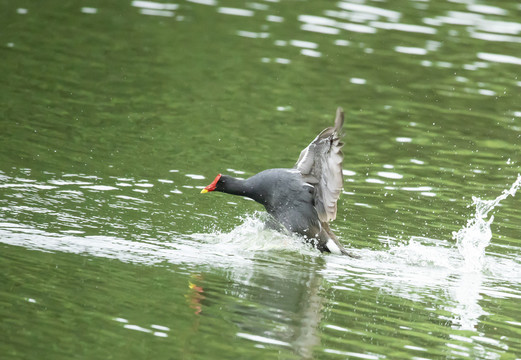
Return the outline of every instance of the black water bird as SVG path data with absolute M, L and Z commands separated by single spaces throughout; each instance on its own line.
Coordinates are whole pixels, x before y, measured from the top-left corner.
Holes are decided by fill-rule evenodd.
M 293 169 L 279 168 L 265 170 L 247 179 L 238 179 L 230 176 L 219 174 L 214 181 L 203 189 L 201 193 L 216 191 L 248 197 L 263 205 L 274 221 L 270 225 L 275 228 L 274 223 L 290 231 L 301 235 L 313 243 L 320 251 L 353 256 L 345 250 L 329 227 L 329 222 L 336 218 L 337 208 L 337 201 L 341 193 L 343 182 L 342 170 L 343 154 L 341 150 L 344 145 L 341 141 L 344 118 L 343 110 L 339 106 L 337 110 L 334 126 L 324 129 L 301 153 Z

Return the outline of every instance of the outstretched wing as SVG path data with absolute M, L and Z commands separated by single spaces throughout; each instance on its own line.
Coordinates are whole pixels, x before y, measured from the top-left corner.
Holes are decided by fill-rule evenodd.
M 325 129 L 302 151 L 296 164 L 295 168 L 299 170 L 303 176 L 305 181 L 315 186 L 315 206 L 321 223 L 336 219 L 337 205 L 337 201 L 340 195 L 343 183 L 342 168 L 343 154 L 341 150 L 344 144 L 341 141 L 344 116 L 343 110 L 339 107 L 336 112 L 335 125 Z

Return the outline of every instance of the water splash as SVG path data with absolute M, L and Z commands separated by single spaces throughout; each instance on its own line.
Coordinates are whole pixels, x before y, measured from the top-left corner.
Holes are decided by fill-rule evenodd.
M 463 257 L 465 262 L 464 270 L 472 271 L 480 270 L 483 266 L 486 247 L 490 244 L 492 234 L 490 226 L 494 219 L 493 214 L 487 219 L 488 213 L 492 210 L 503 200 L 509 196 L 513 197 L 521 186 L 521 175 L 518 175 L 517 179 L 508 190 L 504 190 L 502 194 L 493 200 L 485 200 L 475 197 L 472 198 L 476 211 L 473 218 L 467 221 L 467 225 L 458 231 L 453 233 L 453 239 L 456 241 L 459 252 Z
M 200 234 L 192 234 L 191 237 L 199 241 L 202 241 L 220 251 L 233 254 L 241 253 L 246 254 L 261 251 L 269 250 L 298 252 L 302 254 L 320 254 L 310 246 L 305 246 L 303 239 L 293 234 L 287 234 L 272 230 L 266 229 L 265 223 L 268 221 L 268 214 L 264 212 L 255 212 L 254 214 L 241 217 L 242 224 L 228 232 L 224 231 L 215 230 L 210 233 Z

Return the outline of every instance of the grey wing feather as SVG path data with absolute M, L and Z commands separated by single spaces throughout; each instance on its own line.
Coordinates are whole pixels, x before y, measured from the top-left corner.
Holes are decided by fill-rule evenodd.
M 337 201 L 340 195 L 343 183 L 342 168 L 343 154 L 341 150 L 344 144 L 341 141 L 344 118 L 343 110 L 339 107 L 336 112 L 335 125 L 325 129 L 302 151 L 296 164 L 295 168 L 300 171 L 306 181 L 315 186 L 315 205 L 320 221 L 325 222 L 336 219 Z

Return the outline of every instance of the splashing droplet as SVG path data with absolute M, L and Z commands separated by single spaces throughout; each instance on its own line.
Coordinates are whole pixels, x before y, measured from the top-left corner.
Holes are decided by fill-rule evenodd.
M 453 233 L 453 237 L 456 241 L 457 247 L 460 253 L 463 257 L 465 261 L 464 269 L 468 271 L 478 271 L 483 268 L 486 247 L 490 244 L 492 233 L 490 226 L 494 219 L 493 215 L 487 220 L 488 213 L 492 210 L 503 200 L 509 196 L 513 197 L 521 186 L 521 175 L 518 175 L 517 179 L 508 190 L 504 190 L 502 194 L 493 200 L 485 200 L 475 197 L 472 198 L 476 211 L 473 218 L 467 221 L 467 225 L 458 231 Z

